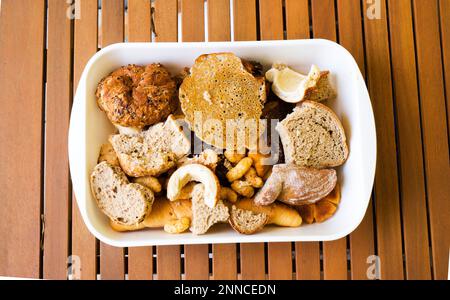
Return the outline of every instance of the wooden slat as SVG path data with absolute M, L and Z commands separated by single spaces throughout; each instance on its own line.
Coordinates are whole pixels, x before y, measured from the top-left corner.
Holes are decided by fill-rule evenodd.
M 283 25 L 282 0 L 259 0 L 260 24 L 260 35 L 262 40 L 283 39 Z M 270 280 L 283 279 L 292 279 L 292 254 L 291 243 L 287 242 L 288 243 L 268 243 L 268 276 Z
M 283 40 L 283 23 L 282 4 L 282 0 L 259 0 L 260 24 L 260 30 L 261 40 Z
M 450 0 L 439 0 L 440 17 L 441 39 L 443 58 L 443 62 L 445 78 L 446 95 L 447 111 L 447 119 L 450 119 Z M 448 133 L 450 136 L 450 122 L 447 122 L 448 128 Z
M 133 280 L 147 280 L 152 279 L 153 273 L 153 247 L 133 247 L 128 249 L 128 279 Z
M 393 104 L 392 85 L 386 12 L 385 2 L 381 1 L 381 19 L 369 19 L 364 16 L 365 40 L 368 82 L 370 94 L 374 111 L 376 124 L 382 124 L 377 126 L 377 142 L 378 146 L 377 171 L 375 178 L 375 194 L 376 200 L 375 204 L 376 214 L 378 254 L 380 258 L 381 279 L 403 279 L 402 240 L 400 218 L 398 179 Z M 364 13 L 369 6 L 364 2 Z
M 450 221 L 450 187 L 448 183 L 450 176 L 449 149 L 447 130 L 444 88 L 439 30 L 438 4 L 435 0 L 414 1 L 414 10 L 417 56 L 421 109 L 421 115 L 424 149 L 426 178 L 432 248 L 433 266 L 434 279 L 446 279 L 448 275 L 450 235 Z
M 178 37 L 177 20 L 177 0 L 157 0 L 154 4 L 155 10 L 154 14 L 155 30 L 154 28 L 156 34 L 155 39 L 156 42 L 176 42 Z M 157 279 L 171 279 L 173 280 L 181 278 L 181 269 L 180 246 L 157 246 Z
M 240 245 L 240 259 L 241 279 L 246 280 L 265 280 L 265 262 L 264 243 L 244 243 Z
M 208 0 L 208 41 L 229 41 L 231 37 L 230 14 L 230 0 Z
M 339 41 L 354 57 L 364 77 L 365 75 L 364 50 L 362 32 L 361 7 L 359 0 L 337 0 L 337 10 L 339 29 Z M 367 209 L 366 215 L 361 223 L 355 231 L 350 236 L 350 260 L 351 278 L 360 280 L 367 279 L 367 270 L 368 266 L 367 261 L 368 257 L 375 254 L 374 249 L 373 211 L 371 200 Z
M 334 4 L 334 0 L 311 0 L 311 11 L 313 23 L 313 28 L 314 38 L 322 38 L 331 40 L 336 41 L 335 13 Z
M 295 242 L 295 249 L 296 277 L 298 279 L 320 279 L 321 275 L 320 264 L 320 245 L 316 242 L 309 242 L 305 243 L 299 242 Z M 295 38 L 310 38 L 309 9 L 309 4 L 307 0 L 287 0 L 286 3 L 287 27 L 287 35 L 288 39 Z
M 185 279 L 188 280 L 209 280 L 209 254 L 208 245 L 184 245 Z
M 156 42 L 176 42 L 178 38 L 178 30 L 177 26 L 178 22 L 177 16 L 178 12 L 178 0 L 156 0 L 154 4 L 155 11 L 154 14 L 154 23 L 155 27 L 154 29 Z
M 317 280 L 321 279 L 320 258 L 320 246 L 318 242 L 295 242 L 296 258 L 296 278 L 303 280 Z
M 181 0 L 182 27 L 182 42 L 199 42 L 204 41 L 205 36 L 204 33 L 204 0 Z
M 213 244 L 212 248 L 213 252 L 213 280 L 237 280 L 237 263 L 236 244 Z
M 342 238 L 338 240 L 326 242 L 323 243 L 323 257 L 324 279 L 347 279 L 347 257 L 346 248 L 347 250 L 346 238 Z M 336 41 L 335 9 L 333 0 L 312 0 L 312 20 L 313 34 L 314 38 L 323 38 Z
M 44 66 L 44 30 L 45 0 L 14 1 L 2 1 L 0 20 L 0 63 L 1 67 L 0 78 L 0 102 L 4 104 L 0 112 L 0 160 L 2 164 L 2 170 L 0 174 L 0 188 L 2 192 L 2 197 L 0 213 L 0 229 L 3 234 L 0 246 L 0 275 L 29 277 L 38 278 L 40 270 L 40 211 L 41 201 L 42 133 L 43 74 Z M 17 227 L 11 225 L 20 223 Z
M 256 0 L 233 0 L 234 20 L 234 41 L 251 41 L 257 39 L 256 18 Z
M 287 39 L 306 39 L 310 38 L 309 15 L 309 4 L 308 0 L 286 0 L 286 19 Z
M 292 247 L 290 242 L 280 242 L 278 243 L 268 243 L 268 276 L 270 280 L 292 280 L 293 276 L 292 263 Z
M 123 0 L 102 0 L 102 16 L 101 39 L 101 44 L 103 48 L 111 44 L 124 41 L 124 4 Z M 125 274 L 124 249 L 110 246 L 101 242 L 100 243 L 100 269 L 101 279 L 125 279 Z
M 77 85 L 85 65 L 90 57 L 97 51 L 97 41 L 98 5 L 97 0 L 77 0 L 76 5 L 80 7 L 80 13 L 83 17 L 75 20 L 74 31 L 74 81 L 73 86 L 75 94 Z M 96 239 L 88 230 L 83 221 L 76 202 L 74 194 L 72 197 L 72 255 L 79 257 L 81 265 L 80 279 L 96 279 Z
M 344 280 L 348 278 L 347 259 L 346 238 L 342 238 L 334 241 L 323 242 L 323 264 L 324 280 Z
M 208 0 L 208 41 L 230 41 L 230 0 Z M 236 244 L 215 244 L 212 246 L 213 258 L 213 264 L 212 271 L 213 279 L 218 280 L 233 280 L 237 279 L 237 263 Z
M 257 36 L 256 21 L 256 4 L 255 0 L 234 0 L 233 4 L 234 12 L 234 40 L 238 41 L 249 40 L 256 40 Z M 264 243 L 246 243 L 244 244 L 240 244 L 240 259 L 241 279 L 265 279 L 265 264 Z
M 176 246 L 157 246 L 157 280 L 177 280 L 181 279 L 181 265 L 180 246 L 174 245 Z
M 181 0 L 182 26 L 182 42 L 195 42 L 204 41 L 204 0 Z M 203 245 L 186 245 L 184 248 L 184 253 L 185 271 L 186 279 L 209 279 L 209 255 L 208 244 Z
M 48 39 L 47 62 L 47 94 L 46 107 L 45 148 L 45 229 L 43 267 L 43 277 L 53 279 L 67 279 L 67 263 L 69 239 L 68 215 L 70 199 L 67 139 L 68 131 L 71 96 L 71 20 L 66 16 L 67 6 L 65 2 L 57 0 L 49 0 L 48 5 Z
M 151 41 L 151 5 L 150 1 L 146 0 L 128 0 L 128 41 L 133 42 L 147 42 Z
M 128 38 L 129 42 L 151 42 L 151 26 L 150 1 L 144 0 L 130 0 L 128 3 Z M 153 269 L 153 248 L 151 247 L 144 247 L 128 248 L 128 279 L 134 280 L 152 279 Z
M 389 0 L 388 4 L 390 29 L 393 77 L 397 118 L 398 146 L 399 150 L 401 185 L 400 185 L 402 204 L 404 245 L 406 260 L 406 273 L 407 279 L 431 279 L 429 244 L 423 161 L 421 129 L 416 68 L 411 2 L 410 0 Z

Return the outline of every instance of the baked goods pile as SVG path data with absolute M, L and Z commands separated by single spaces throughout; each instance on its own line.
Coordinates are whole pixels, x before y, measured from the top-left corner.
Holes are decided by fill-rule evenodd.
M 191 68 L 174 77 L 163 65 L 156 63 L 146 66 L 128 65 L 112 72 L 99 83 L 96 94 L 98 106 L 118 129 L 101 148 L 97 164 L 91 172 L 91 189 L 98 206 L 109 219 L 111 227 L 117 231 L 129 231 L 147 228 L 160 228 L 172 234 L 190 231 L 195 234 L 204 234 L 217 223 L 227 223 L 240 234 L 254 234 L 268 225 L 291 227 L 325 221 L 335 213 L 340 201 L 340 190 L 335 167 L 344 164 L 349 154 L 344 130 L 338 118 L 330 108 L 319 102 L 334 98 L 336 94 L 329 80 L 330 73 L 313 66 L 307 75 L 301 74 L 284 65 L 276 64 L 263 75 L 260 63 L 244 60 L 231 53 L 213 53 L 199 56 Z

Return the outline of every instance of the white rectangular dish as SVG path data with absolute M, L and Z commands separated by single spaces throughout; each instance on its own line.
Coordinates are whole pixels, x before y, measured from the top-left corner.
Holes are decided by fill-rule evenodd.
M 339 239 L 351 233 L 363 219 L 370 199 L 374 177 L 376 161 L 376 136 L 374 118 L 371 104 L 365 83 L 356 62 L 348 51 L 336 43 L 325 40 L 291 40 L 287 41 L 198 43 L 127 43 L 111 45 L 103 49 L 93 56 L 86 66 L 79 82 L 72 109 L 69 133 L 69 159 L 73 188 L 82 217 L 90 232 L 103 242 L 114 246 L 125 247 L 156 245 L 263 242 L 298 241 L 323 241 Z M 350 153 L 347 161 L 338 171 L 342 195 L 341 202 L 335 215 L 324 223 L 307 225 L 296 228 L 287 228 L 268 226 L 262 231 L 253 235 L 240 235 L 225 224 L 214 226 L 207 234 L 197 236 L 189 232 L 177 235 L 165 233 L 162 229 L 149 229 L 141 231 L 121 233 L 111 230 L 107 217 L 98 208 L 90 190 L 89 176 L 96 164 L 100 147 L 115 130 L 104 113 L 97 107 L 95 92 L 97 85 L 101 79 L 120 66 L 130 64 L 138 64 L 142 65 L 159 62 L 166 66 L 174 75 L 186 66 L 190 67 L 199 55 L 214 52 L 233 52 L 239 57 L 260 62 L 266 70 L 273 63 L 283 63 L 306 74 L 312 64 L 316 64 L 319 68 L 331 71 L 331 80 L 337 91 L 337 98 L 327 102 L 340 118 L 346 131 Z

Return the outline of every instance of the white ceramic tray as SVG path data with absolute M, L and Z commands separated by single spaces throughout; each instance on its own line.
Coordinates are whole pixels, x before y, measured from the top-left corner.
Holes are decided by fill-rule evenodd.
M 73 188 L 80 211 L 87 228 L 101 241 L 114 246 L 126 247 L 152 245 L 263 242 L 294 241 L 322 241 L 338 239 L 349 234 L 357 227 L 364 217 L 369 201 L 373 184 L 376 161 L 376 134 L 373 113 L 366 85 L 355 61 L 349 52 L 338 44 L 325 40 L 292 40 L 286 41 L 200 43 L 128 43 L 111 45 L 96 53 L 87 64 L 81 77 L 72 108 L 69 133 L 69 159 Z M 307 225 L 296 228 L 287 228 L 268 226 L 262 231 L 253 235 L 240 235 L 224 224 L 213 227 L 206 235 L 195 236 L 189 232 L 177 235 L 167 234 L 161 229 L 150 229 L 141 231 L 122 233 L 115 232 L 109 227 L 107 218 L 97 207 L 89 186 L 89 175 L 96 164 L 100 147 L 114 130 L 104 113 L 99 110 L 96 103 L 95 92 L 98 82 L 116 68 L 128 64 L 146 64 L 157 62 L 164 64 L 174 74 L 184 67 L 192 65 L 196 57 L 202 54 L 215 52 L 232 52 L 243 58 L 260 62 L 267 70 L 273 62 L 284 63 L 297 70 L 307 74 L 312 63 L 332 72 L 331 79 L 338 92 L 338 97 L 328 103 L 342 120 L 347 136 L 350 152 L 348 160 L 338 171 L 342 192 L 341 202 L 335 215 L 324 223 Z

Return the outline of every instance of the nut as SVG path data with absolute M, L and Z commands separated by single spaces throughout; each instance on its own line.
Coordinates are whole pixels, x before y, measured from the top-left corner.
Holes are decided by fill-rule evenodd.
M 225 150 L 224 155 L 230 162 L 235 164 L 242 160 L 245 156 L 245 153 L 239 153 L 235 151 L 229 150 Z
M 168 223 L 164 225 L 164 231 L 168 233 L 174 234 L 181 233 L 185 231 L 189 228 L 190 224 L 190 219 L 186 217 L 182 217 L 184 218 L 169 221 Z
M 251 167 L 247 172 L 245 175 L 245 180 L 249 183 L 255 188 L 261 188 L 264 184 L 263 179 L 258 176 L 256 171 L 255 168 Z
M 150 189 L 154 192 L 157 193 L 161 192 L 162 188 L 162 187 L 159 181 L 156 177 L 150 176 L 146 176 L 142 177 L 133 178 L 132 181 L 132 182 L 140 184 Z
M 250 168 L 252 164 L 252 159 L 248 157 L 246 157 L 239 161 L 237 165 L 226 174 L 226 176 L 229 182 L 232 182 L 237 180 L 244 176 L 245 174 Z
M 172 201 L 176 201 L 181 193 L 183 187 L 191 181 L 196 181 L 202 183 L 204 186 L 204 200 L 206 205 L 212 208 L 214 207 L 219 199 L 220 186 L 219 181 L 217 177 L 212 170 L 205 166 L 200 164 L 190 164 L 182 166 L 178 169 L 170 176 L 167 188 L 167 198 Z
M 236 193 L 245 197 L 250 198 L 254 195 L 254 189 L 248 182 L 239 180 L 235 180 L 237 181 L 232 182 L 231 187 Z
M 226 187 L 221 187 L 220 193 L 220 197 L 222 200 L 226 200 L 232 203 L 236 203 L 238 196 L 234 190 L 230 188 Z

